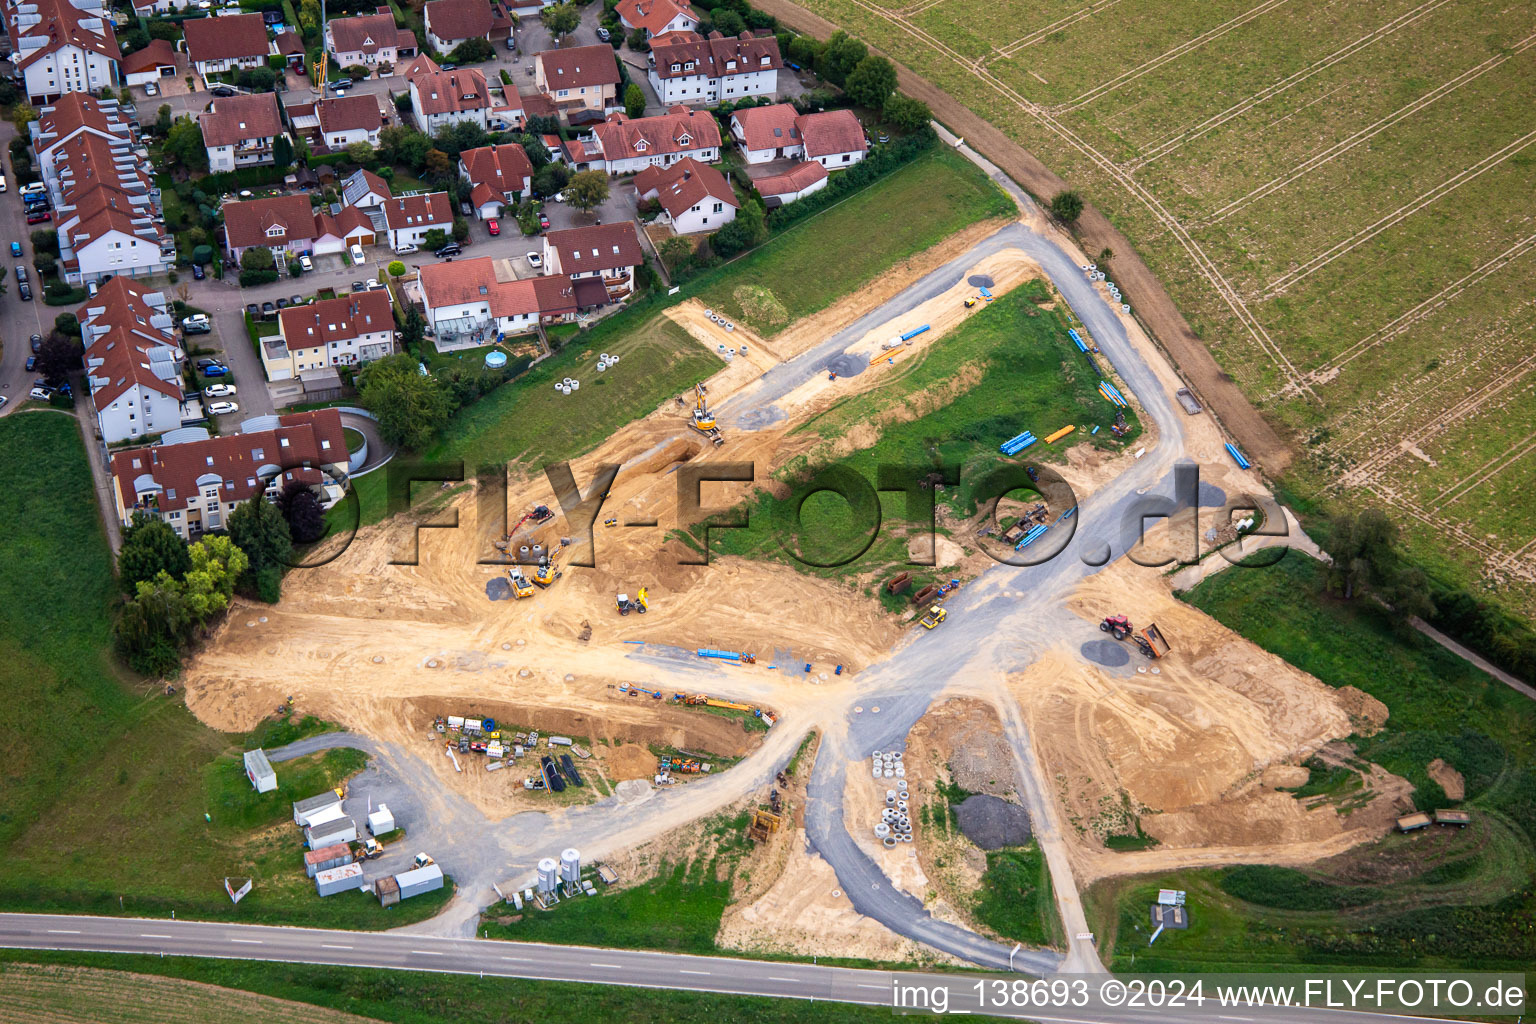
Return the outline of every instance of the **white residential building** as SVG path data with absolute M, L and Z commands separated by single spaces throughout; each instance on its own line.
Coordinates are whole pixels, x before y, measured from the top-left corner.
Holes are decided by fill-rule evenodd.
M 198 123 L 202 132 L 211 172 L 218 173 L 255 165 L 275 165 L 274 143 L 277 136 L 285 133 L 275 93 L 258 93 L 217 98 L 210 104 L 209 109 L 198 115 Z
M 92 300 L 75 312 L 82 330 L 86 376 L 101 438 L 108 444 L 164 433 L 181 427 L 183 399 L 180 362 L 185 358 L 174 333 L 174 324 L 165 295 L 135 285 L 126 276 L 109 279 Z
M 429 71 L 411 76 L 409 86 L 413 112 L 419 128 L 430 136 L 445 126 L 460 121 L 472 122 L 482 129 L 486 128 L 490 99 L 484 75 L 476 69 L 462 69 L 453 71 Z
M 713 163 L 719 159 L 720 135 L 717 123 L 710 113 L 675 105 L 666 114 L 635 119 L 619 113 L 592 128 L 592 144 L 585 147 L 588 164 L 594 168 L 601 167 L 611 175 L 636 173 L 651 166 L 667 167 L 687 156 L 703 163 Z
M 296 378 L 305 372 L 339 366 L 353 366 L 389 355 L 394 351 L 395 324 L 389 293 L 382 288 L 286 308 L 279 315 L 279 334 L 262 339 L 261 357 L 268 379 L 274 381 Z
M 24 88 L 30 102 L 37 106 L 72 92 L 99 94 L 103 88 L 118 88 L 120 52 L 113 28 L 104 16 L 102 0 L 26 0 L 6 5 L 7 27 L 13 52 L 11 59 L 24 80 Z
M 771 36 L 759 38 L 745 31 L 738 37 L 727 37 L 713 31 L 707 39 L 692 33 L 674 33 L 652 48 L 654 63 L 647 74 L 663 106 L 678 104 L 698 106 L 759 96 L 773 97 L 777 92 L 777 73 L 783 66 L 776 38 Z
M 454 218 L 452 198 L 447 192 L 441 192 L 392 198 L 383 204 L 391 249 L 397 249 L 408 244 L 421 245 L 430 231 L 440 229 L 451 236 Z
M 440 352 L 480 346 L 502 338 L 536 331 L 539 325 L 572 318 L 578 309 L 571 278 L 561 275 L 522 279 L 498 271 L 490 256 L 447 263 L 433 263 L 422 266 L 420 281 L 427 321 L 433 330 L 434 343 Z
M 648 168 L 635 176 L 634 185 L 639 200 L 656 199 L 662 204 L 664 222 L 670 224 L 678 235 L 714 231 L 733 220 L 740 205 L 730 185 L 722 174 L 714 167 L 686 158 L 666 168 Z

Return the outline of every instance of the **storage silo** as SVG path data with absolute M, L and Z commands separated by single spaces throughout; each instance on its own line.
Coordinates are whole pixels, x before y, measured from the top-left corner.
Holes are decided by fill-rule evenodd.
M 577 884 L 580 880 L 580 856 L 579 851 L 573 848 L 567 848 L 562 852 L 560 860 L 560 876 L 563 881 L 570 884 Z
M 546 857 L 539 861 L 537 867 L 537 885 L 540 892 L 553 892 L 557 888 L 558 880 L 558 867 L 555 859 Z

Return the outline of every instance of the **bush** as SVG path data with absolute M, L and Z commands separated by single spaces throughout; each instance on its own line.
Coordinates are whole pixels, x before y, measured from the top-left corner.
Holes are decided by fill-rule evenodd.
M 389 263 L 386 269 L 389 275 L 397 278 L 403 276 L 406 271 L 406 266 L 401 260 L 394 260 Z
M 477 37 L 466 40 L 455 48 L 448 56 L 448 60 L 453 63 L 460 64 L 476 63 L 491 60 L 495 55 L 492 44 L 486 39 Z
M 367 79 L 370 74 L 369 69 L 361 65 L 353 65 L 344 69 L 344 73 L 355 82 L 360 82 Z
M 275 269 L 242 269 L 239 276 L 239 282 L 242 287 L 248 287 L 276 282 L 280 277 Z
M 301 265 L 296 261 L 288 263 L 290 277 L 295 278 L 299 278 L 303 272 Z
M 1050 202 L 1051 212 L 1059 219 L 1068 224 L 1075 222 L 1081 214 L 1084 207 L 1084 202 L 1079 194 L 1071 190 L 1065 190 L 1054 195 Z
M 47 253 L 56 256 L 59 252 L 58 236 L 55 230 L 44 229 L 32 232 L 30 238 L 35 254 Z

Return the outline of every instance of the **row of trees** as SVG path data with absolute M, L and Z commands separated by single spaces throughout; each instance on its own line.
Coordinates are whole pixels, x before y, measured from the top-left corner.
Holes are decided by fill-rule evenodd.
M 419 372 L 417 357 L 411 354 L 421 343 L 423 325 L 419 314 L 413 309 L 407 315 L 402 341 L 407 351 L 368 364 L 361 374 L 358 387 L 362 405 L 377 417 L 381 436 L 390 444 L 414 450 L 424 449 L 458 410 L 493 390 L 527 366 L 527 360 L 499 369 L 470 365 L 442 367 L 426 377 Z

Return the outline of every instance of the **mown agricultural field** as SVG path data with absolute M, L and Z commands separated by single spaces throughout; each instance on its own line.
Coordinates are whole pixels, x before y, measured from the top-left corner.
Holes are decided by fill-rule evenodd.
M 977 0 L 803 0 L 801 5 L 873 43 L 997 126 L 1079 189 L 1129 235 L 1228 374 L 1290 438 L 1297 457 L 1284 482 L 1295 500 L 1329 507 L 1381 505 L 1402 521 L 1419 562 L 1463 582 L 1484 582 L 1527 611 L 1536 609 L 1536 502 L 1521 499 L 1536 482 L 1536 354 L 1530 351 L 1536 316 L 1528 285 L 1536 268 L 1536 114 L 1530 85 L 1536 69 L 1536 9 L 1528 4 L 1438 0 L 1086 0 L 1068 5 L 990 5 Z

